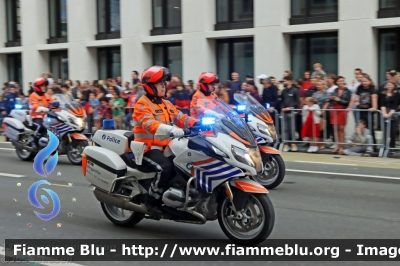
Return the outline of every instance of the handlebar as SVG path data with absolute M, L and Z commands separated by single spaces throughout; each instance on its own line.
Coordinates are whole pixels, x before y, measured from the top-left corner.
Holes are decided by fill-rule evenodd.
M 199 132 L 200 131 L 200 127 L 194 126 L 194 127 L 183 129 L 184 133 L 184 136 L 178 139 L 184 138 L 196 136 Z M 170 137 L 171 138 L 175 138 L 175 137 L 171 132 Z

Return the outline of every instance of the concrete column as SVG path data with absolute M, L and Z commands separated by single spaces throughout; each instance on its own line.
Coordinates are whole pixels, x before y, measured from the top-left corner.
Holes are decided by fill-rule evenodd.
M 0 54 L 0 77 L 4 77 L 3 78 L 1 82 L 8 80 L 8 76 L 7 61 L 7 54 Z M 1 93 L 3 93 L 3 91 L 0 92 Z M 26 87 L 25 85 L 24 87 Z
M 290 35 L 282 34 L 282 30 L 281 25 L 289 25 L 290 9 L 290 0 L 275 1 L 273 0 L 254 0 L 254 12 L 255 26 L 254 47 L 255 75 L 264 74 L 278 78 L 282 76 L 283 71 L 290 68 Z M 259 84 L 259 90 L 261 93 L 261 87 Z
M 193 0 L 187 0 L 182 2 L 182 21 L 184 21 L 182 26 L 183 38 L 182 48 L 183 58 L 183 74 L 182 81 L 192 80 L 197 81 L 199 75 L 203 72 L 207 71 L 216 72 L 216 62 L 215 39 L 207 39 L 205 33 L 208 31 L 213 31 L 214 25 L 216 20 L 215 15 L 215 0 L 205 0 L 201 1 Z
M 68 0 L 68 4 L 67 8 L 68 12 L 68 36 L 69 48 L 68 52 L 69 62 L 69 78 L 75 80 L 93 80 L 98 78 L 97 53 L 97 48 L 90 48 L 86 47 L 86 41 L 91 41 L 95 39 L 95 35 L 97 32 L 97 7 L 96 0 L 87 0 L 83 1 L 79 0 Z
M 0 14 L 2 14 L 0 17 L 0 33 L 3 33 L 1 34 L 0 35 L 0 47 L 5 47 L 5 43 L 7 42 L 7 25 L 6 6 L 6 1 L 4 0 L 0 0 Z
M 121 46 L 122 74 L 123 81 L 132 81 L 131 74 L 135 70 L 140 73 L 145 69 L 151 66 L 152 60 L 152 48 L 151 44 L 143 44 L 140 36 L 149 36 L 152 25 L 152 1 L 142 0 L 120 0 L 121 6 L 121 32 L 122 42 Z
M 20 1 L 21 5 L 21 21 L 22 43 L 23 48 L 22 57 L 23 85 L 39 77 L 44 73 L 49 72 L 49 61 L 47 52 L 39 52 L 36 46 L 39 44 L 46 44 L 49 35 L 48 24 L 48 15 L 47 0 L 32 0 L 30 1 Z
M 353 74 L 355 68 L 360 68 L 365 72 L 371 75 L 374 81 L 377 81 L 378 63 L 378 42 L 376 34 L 371 24 L 372 19 L 376 18 L 376 13 L 378 9 L 378 1 L 372 0 L 339 0 L 339 18 L 340 22 L 338 37 L 339 45 L 339 74 L 346 77 L 348 83 L 355 78 Z

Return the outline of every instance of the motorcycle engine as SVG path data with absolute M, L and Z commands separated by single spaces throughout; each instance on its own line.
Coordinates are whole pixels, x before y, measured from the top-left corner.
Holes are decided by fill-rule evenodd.
M 184 206 L 185 200 L 185 194 L 182 190 L 174 188 L 170 188 L 164 192 L 163 195 L 162 200 L 168 207 L 179 208 Z

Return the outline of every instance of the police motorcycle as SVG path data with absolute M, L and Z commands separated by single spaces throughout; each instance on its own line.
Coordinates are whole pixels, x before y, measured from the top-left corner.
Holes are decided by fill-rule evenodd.
M 63 95 L 59 94 L 55 98 L 58 102 L 54 102 L 50 108 L 39 107 L 35 112 L 48 112 L 43 119 L 43 126 L 55 134 L 59 141 L 58 151 L 60 155 L 66 154 L 70 162 L 75 165 L 80 165 L 82 161 L 81 153 L 88 144 L 88 140 L 86 136 L 81 133 L 85 130 L 86 120 L 86 113 L 79 103 L 75 102 L 68 102 Z M 9 116 L 3 120 L 3 128 L 5 128 L 5 136 L 10 139 L 11 143 L 15 146 L 17 155 L 22 161 L 29 161 L 33 159 L 39 151 L 48 145 L 48 136 L 39 136 L 39 125 L 34 123 L 29 110 L 23 108 L 21 104 L 17 100 L 16 108 L 12 110 Z M 39 138 L 37 142 L 34 139 Z
M 169 187 L 162 195 L 161 204 L 162 216 L 155 215 L 144 205 L 152 181 L 156 172 L 140 172 L 136 166 L 142 164 L 146 144 L 134 141 L 134 135 L 131 131 L 113 130 L 114 120 L 104 120 L 102 129 L 95 132 L 93 139 L 95 145 L 84 148 L 82 168 L 84 177 L 92 186 L 95 197 L 100 202 L 103 212 L 110 221 L 119 226 L 132 226 L 144 219 L 165 219 L 184 223 L 201 224 L 218 219 L 221 228 L 227 237 L 237 243 L 246 244 L 258 244 L 269 236 L 273 228 L 275 219 L 274 208 L 267 194 L 268 190 L 249 178 L 261 170 L 261 157 L 253 136 L 244 121 L 234 111 L 216 107 L 210 112 L 208 105 L 219 106 L 219 100 L 206 100 L 203 105 L 198 106 L 205 114 L 201 121 L 202 127 L 185 129 L 185 136 L 181 138 L 173 138 L 173 136 L 154 136 L 161 139 L 172 138 L 163 155 L 172 159 L 177 173 L 175 177 L 170 180 Z
M 252 178 L 268 189 L 273 189 L 280 185 L 285 176 L 285 164 L 281 156 L 281 152 L 274 148 L 270 147 L 276 140 L 277 135 L 274 123 L 268 111 L 253 97 L 248 93 L 239 93 L 234 94 L 234 98 L 239 104 L 236 108 L 237 112 L 244 115 L 245 120 L 255 136 L 261 153 L 263 167 L 262 171 Z

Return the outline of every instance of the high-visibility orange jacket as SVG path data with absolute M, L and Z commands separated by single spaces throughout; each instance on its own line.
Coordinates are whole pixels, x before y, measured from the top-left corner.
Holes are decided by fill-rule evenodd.
M 147 143 L 147 147 L 146 152 L 152 148 L 163 150 L 170 142 L 172 140 L 169 138 L 162 140 L 156 137 L 155 135 L 160 125 L 165 124 L 170 126 L 175 125 L 181 128 L 185 128 L 192 127 L 198 120 L 180 112 L 169 100 L 164 100 L 159 104 L 152 102 L 145 94 L 135 103 L 134 112 L 132 116 L 135 124 L 133 130 L 135 137 L 135 141 Z
M 198 105 L 200 105 L 204 106 L 209 103 L 213 100 L 217 98 L 217 96 L 213 93 L 208 96 L 204 95 L 200 90 L 197 90 L 195 94 L 193 96 L 190 106 L 190 113 L 192 117 L 199 118 L 203 115 L 203 108 L 199 108 Z M 212 106 L 208 106 L 206 107 L 212 109 Z
M 42 107 L 44 107 L 49 108 L 53 101 L 52 97 L 46 94 L 44 94 L 41 96 L 39 95 L 35 92 L 34 92 L 29 96 L 30 114 L 32 118 L 43 118 L 46 113 L 45 112 L 41 112 L 39 113 L 35 112 L 37 108 Z

